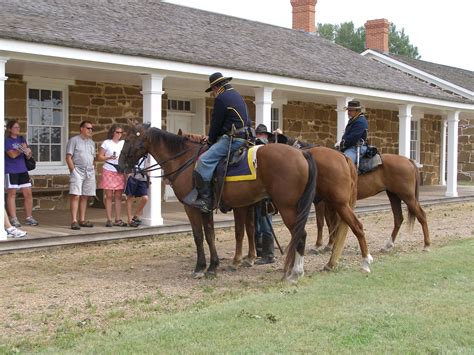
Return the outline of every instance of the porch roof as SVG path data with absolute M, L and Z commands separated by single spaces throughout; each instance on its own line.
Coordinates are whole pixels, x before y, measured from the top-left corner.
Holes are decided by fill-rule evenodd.
M 111 53 L 145 57 L 267 74 L 333 84 L 373 89 L 455 102 L 474 103 L 470 100 L 448 93 L 378 62 L 371 60 L 316 35 L 280 27 L 167 3 L 156 0 L 138 1 L 134 0 L 108 1 L 89 0 L 66 2 L 51 0 L 0 0 L 0 38 L 55 45 Z

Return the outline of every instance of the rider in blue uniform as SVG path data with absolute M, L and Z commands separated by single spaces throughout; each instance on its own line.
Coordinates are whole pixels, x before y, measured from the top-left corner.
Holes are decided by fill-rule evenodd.
M 361 111 L 361 106 L 359 101 L 352 100 L 348 102 L 346 109 L 348 113 L 349 119 L 345 129 L 344 134 L 339 144 L 336 144 L 336 148 L 342 152 L 353 161 L 356 165 L 358 164 L 357 157 L 357 148 L 359 148 L 359 159 L 367 152 L 367 141 L 368 123 L 366 117 Z
M 215 98 L 210 125 L 208 140 L 211 146 L 206 152 L 202 154 L 195 166 L 194 175 L 198 196 L 193 206 L 198 208 L 207 213 L 212 211 L 212 189 L 211 184 L 214 172 L 220 160 L 226 157 L 231 139 L 230 135 L 233 134 L 231 149 L 231 154 L 239 149 L 251 135 L 251 121 L 248 116 L 247 107 L 242 97 L 229 83 L 233 79 L 230 77 L 224 77 L 221 73 L 217 72 L 209 77 L 210 86 L 205 92 L 212 92 L 211 96 Z M 232 127 L 236 129 L 232 133 Z

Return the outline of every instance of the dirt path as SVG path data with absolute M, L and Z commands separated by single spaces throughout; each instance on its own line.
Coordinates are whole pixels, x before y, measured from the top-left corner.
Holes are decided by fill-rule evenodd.
M 204 279 L 196 280 L 191 277 L 195 262 L 195 251 L 194 242 L 190 234 L 102 244 L 87 245 L 0 256 L 0 310 L 0 340 L 41 339 L 45 341 L 52 336 L 89 327 L 104 329 L 110 322 L 174 311 L 188 307 L 201 307 L 210 303 L 215 298 L 229 298 L 275 286 L 281 280 L 283 259 L 279 254 L 276 264 L 241 269 L 236 272 L 226 271 L 233 257 L 234 242 L 232 230 L 221 230 L 217 233 L 217 246 L 221 261 L 218 278 L 213 280 Z M 430 229 L 433 249 L 457 239 L 474 238 L 474 228 L 471 221 L 474 215 L 474 201 L 426 208 Z M 377 273 L 377 260 L 391 256 L 378 252 L 387 240 L 392 228 L 392 217 L 390 213 L 375 213 L 361 216 L 366 231 L 369 248 L 375 259 L 372 270 Z M 421 252 L 423 241 L 420 225 L 416 222 L 414 236 L 408 237 L 402 227 L 403 236 L 396 244 L 394 253 Z M 340 264 L 340 269 L 359 267 L 360 257 L 356 238 L 350 234 Z M 305 260 L 305 270 L 307 275 L 319 272 L 328 259 L 329 255 L 308 255 Z M 288 245 L 289 234 L 283 225 L 274 227 L 282 246 Z M 316 230 L 314 218 L 309 223 L 307 248 L 314 246 Z

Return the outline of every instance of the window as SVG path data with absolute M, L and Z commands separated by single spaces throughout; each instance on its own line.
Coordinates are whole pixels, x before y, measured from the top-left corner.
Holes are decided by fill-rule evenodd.
M 271 132 L 275 131 L 278 128 L 282 128 L 280 124 L 280 108 L 278 107 L 272 107 L 271 112 L 271 125 L 270 130 Z
M 410 159 L 414 160 L 415 162 L 419 163 L 420 157 L 420 121 L 418 120 L 412 120 L 411 123 L 410 144 Z
M 32 175 L 51 174 L 67 174 L 68 170 L 65 161 L 65 148 L 68 138 L 68 85 L 74 85 L 74 80 L 42 78 L 29 76 L 24 76 L 24 80 L 28 83 L 27 90 L 27 140 L 33 152 L 33 156 L 38 163 L 36 169 L 30 172 Z
M 30 88 L 28 91 L 28 142 L 33 152 L 33 156 L 38 163 L 45 162 L 61 162 L 63 156 L 62 147 L 64 124 L 64 116 L 63 95 L 62 91 L 45 89 L 34 89 Z
M 181 100 L 169 99 L 168 102 L 168 110 L 178 111 L 185 112 L 191 112 L 191 101 L 185 100 Z

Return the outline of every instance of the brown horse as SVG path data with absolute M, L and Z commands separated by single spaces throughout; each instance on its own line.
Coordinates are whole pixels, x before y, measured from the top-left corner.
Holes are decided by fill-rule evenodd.
M 375 195 L 382 191 L 386 191 L 390 202 L 394 218 L 394 227 L 389 240 L 382 250 L 386 251 L 390 250 L 393 246 L 402 223 L 404 219 L 402 209 L 401 201 L 406 203 L 408 210 L 408 232 L 412 234 L 413 230 L 415 217 L 418 220 L 422 227 L 424 239 L 424 250 L 428 250 L 431 243 L 429 233 L 426 215 L 421 206 L 419 200 L 419 195 L 420 177 L 419 170 L 413 161 L 403 156 L 391 154 L 381 154 L 383 164 L 379 166 L 374 170 L 365 174 L 359 175 L 358 180 L 357 197 L 358 201 Z M 315 248 L 319 251 L 322 247 L 322 231 L 324 226 L 325 204 L 320 202 L 316 207 L 318 234 Z M 331 250 L 334 242 L 332 235 L 332 231 L 335 227 L 330 215 L 326 219 L 330 233 L 329 243 L 323 250 Z
M 288 146 L 275 144 L 263 146 L 257 150 L 256 180 L 248 181 L 239 181 L 225 184 L 222 197 L 223 202 L 228 206 L 234 208 L 244 208 L 252 205 L 266 197 L 270 197 L 278 209 L 284 222 L 291 234 L 291 240 L 287 250 L 284 272 L 288 281 L 297 281 L 303 274 L 303 259 L 306 237 L 305 226 L 314 197 L 316 181 L 316 166 L 310 155 Z M 176 135 L 156 128 L 150 128 L 139 124 L 130 128 L 118 163 L 123 170 L 128 171 L 146 154 L 151 154 L 162 168 L 178 199 L 182 201 L 193 188 L 192 173 L 194 164 L 198 156 L 203 150 L 203 146 L 185 137 Z M 201 213 L 198 209 L 185 205 L 185 210 L 191 223 L 197 251 L 197 260 L 194 272 L 194 277 L 202 277 L 205 273 L 214 277 L 219 263 L 215 242 L 212 213 L 207 214 Z M 206 260 L 203 244 L 203 229 L 209 246 L 211 257 L 210 264 L 206 272 Z

